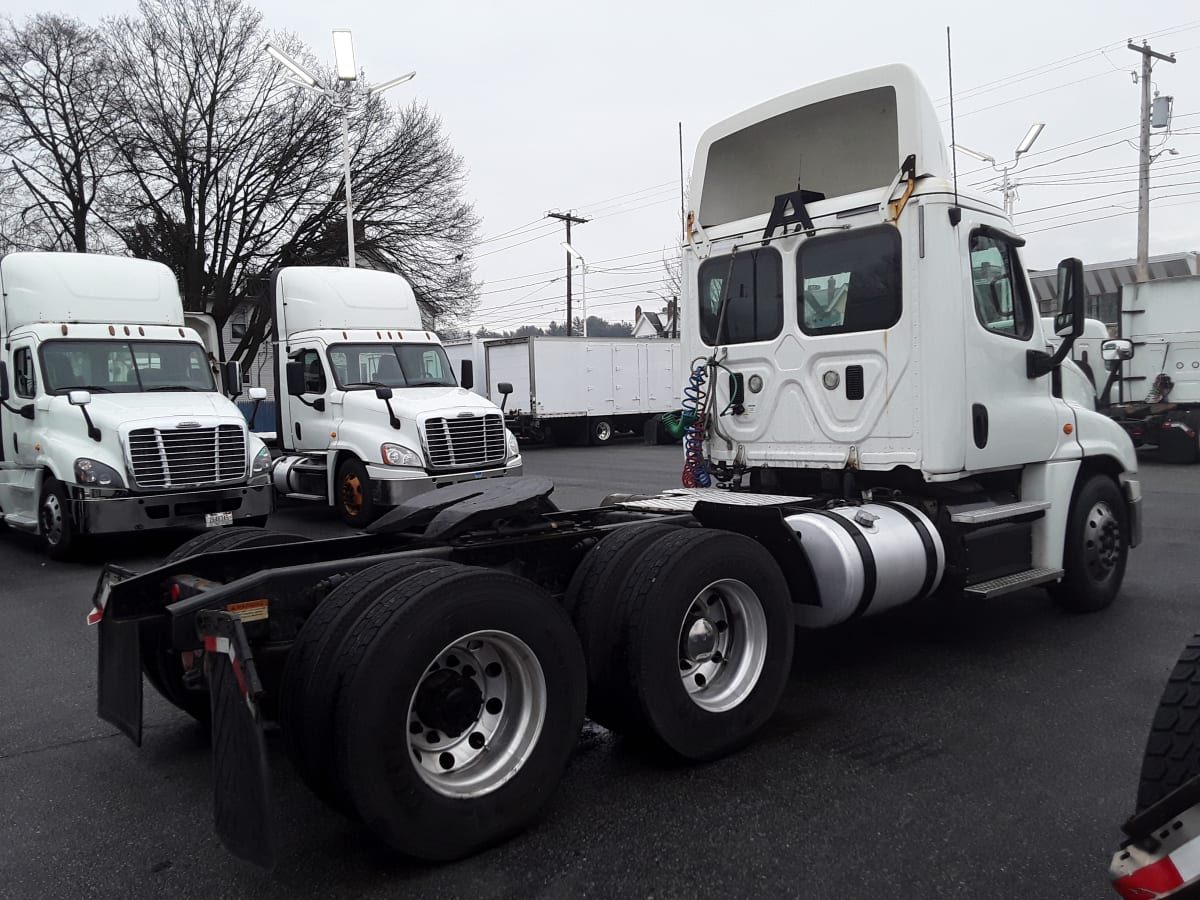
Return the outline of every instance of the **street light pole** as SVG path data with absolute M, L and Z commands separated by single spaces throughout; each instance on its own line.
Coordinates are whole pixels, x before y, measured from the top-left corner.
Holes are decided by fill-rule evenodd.
M 289 79 L 295 86 L 321 95 L 334 107 L 340 110 L 342 121 L 343 157 L 343 177 L 345 186 L 346 204 L 347 255 L 349 268 L 355 268 L 356 264 L 351 167 L 352 154 L 349 129 L 350 107 L 349 96 L 343 102 L 336 92 L 329 88 L 319 86 L 317 78 L 280 49 L 267 42 L 263 46 L 263 51 L 291 72 Z M 333 29 L 336 67 L 338 80 L 344 82 L 356 82 L 358 76 L 353 54 L 351 32 L 346 29 Z M 374 96 L 410 80 L 416 75 L 414 71 L 374 86 L 367 90 L 368 96 Z
M 998 165 L 994 157 L 970 149 L 960 144 L 952 144 L 951 149 L 965 154 L 973 158 L 990 165 L 994 171 L 1000 171 L 1002 178 L 1001 189 L 1005 214 L 1011 219 L 1017 184 L 1010 180 L 1010 172 L 1015 170 L 1019 164 L 1021 156 L 1029 151 L 1044 127 L 1044 123 L 1035 123 L 1028 130 L 1015 152 L 1013 161 L 1002 166 Z

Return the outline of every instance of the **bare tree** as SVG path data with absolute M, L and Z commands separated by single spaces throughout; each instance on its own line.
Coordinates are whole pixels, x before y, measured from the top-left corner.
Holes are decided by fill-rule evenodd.
M 43 249 L 71 249 L 86 253 L 95 232 L 94 209 L 103 181 L 112 173 L 113 153 L 105 134 L 112 117 L 112 80 L 104 75 L 104 46 L 94 29 L 73 18 L 52 14 L 38 14 L 18 26 L 10 18 L 0 19 L 0 151 L 12 156 L 11 166 L 23 198 L 20 215 Z

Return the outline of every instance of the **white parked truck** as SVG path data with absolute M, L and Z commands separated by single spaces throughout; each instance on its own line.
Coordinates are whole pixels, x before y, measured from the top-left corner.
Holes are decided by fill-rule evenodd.
M 278 335 L 276 347 L 277 440 L 283 454 L 271 470 L 276 489 L 285 496 L 329 502 L 349 525 L 361 526 L 416 494 L 461 481 L 521 475 L 522 461 L 515 437 L 507 429 L 497 406 L 458 385 L 439 339 L 424 328 L 413 290 L 401 275 L 373 270 L 324 267 L 285 267 L 272 280 Z
M 409 500 L 358 536 L 322 541 L 203 535 L 155 570 L 138 575 L 109 567 L 96 588 L 93 617 L 100 620 L 100 715 L 137 739 L 141 734 L 139 656 L 157 652 L 188 661 L 191 696 L 212 718 L 218 833 L 233 852 L 269 866 L 273 859 L 262 721 L 269 711 L 302 778 L 329 804 L 350 814 L 396 851 L 436 860 L 465 855 L 513 834 L 537 816 L 568 763 L 584 715 L 615 731 L 639 735 L 684 760 L 713 760 L 748 743 L 776 709 L 791 672 L 795 629 L 833 627 L 920 601 L 934 617 L 1042 585 L 1069 611 L 1099 611 L 1118 596 L 1129 548 L 1139 541 L 1141 501 L 1131 440 L 1112 420 L 1061 396 L 1061 364 L 1083 326 L 1082 263 L 1063 262 L 1056 352 L 1032 304 L 1021 239 L 991 199 L 955 192 L 937 113 L 911 69 L 891 65 L 794 91 L 714 125 L 699 140 L 683 263 L 682 359 L 697 359 L 683 404 L 690 486 L 641 497 L 615 493 L 596 509 L 558 511 L 547 479 L 532 477 L 456 485 Z
M 162 264 L 129 258 L 67 253 L 13 253 L 0 260 L 0 332 L 5 342 L 0 360 L 0 435 L 0 511 L 7 526 L 39 535 L 51 557 L 67 557 L 83 535 L 172 527 L 264 524 L 273 508 L 268 451 L 249 431 L 235 405 L 219 391 L 213 367 L 196 332 L 186 326 L 178 288 L 169 269 Z
M 620 430 L 641 433 L 646 422 L 661 414 L 678 410 L 680 401 L 680 345 L 678 340 L 528 336 L 463 342 L 456 349 L 459 358 L 472 360 L 475 389 L 503 407 L 508 425 L 519 436 L 541 441 L 551 432 L 557 443 L 607 445 Z

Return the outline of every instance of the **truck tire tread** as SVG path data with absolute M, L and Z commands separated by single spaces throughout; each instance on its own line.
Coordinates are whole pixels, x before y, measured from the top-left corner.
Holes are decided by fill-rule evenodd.
M 1200 634 L 1196 634 L 1189 641 L 1172 669 L 1155 713 L 1143 758 L 1137 794 L 1136 811 L 1142 812 L 1200 773 Z

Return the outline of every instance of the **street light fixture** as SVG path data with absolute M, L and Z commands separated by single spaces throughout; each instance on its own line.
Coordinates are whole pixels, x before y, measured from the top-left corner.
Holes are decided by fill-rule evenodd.
M 567 241 L 563 241 L 559 244 L 573 257 L 579 260 L 581 267 L 581 302 L 583 322 L 583 337 L 588 337 L 588 318 L 586 300 L 586 275 L 587 269 L 586 262 L 582 254 Z
M 343 155 L 343 171 L 346 199 L 346 218 L 348 257 L 348 267 L 356 268 L 353 220 L 353 206 L 351 176 L 351 149 L 349 131 L 350 97 L 343 99 L 332 89 L 320 86 L 317 78 L 279 48 L 268 42 L 263 45 L 263 51 L 289 71 L 288 80 L 297 87 L 320 94 L 334 107 L 340 110 L 342 117 Z M 349 29 L 333 29 L 333 36 L 337 77 L 340 82 L 351 83 L 357 81 L 358 76 L 354 58 L 352 36 Z M 417 75 L 415 71 L 367 89 L 368 96 L 376 96 L 391 88 L 407 82 Z
M 1017 184 L 1009 181 L 1009 173 L 1015 170 L 1019 164 L 1021 156 L 1029 151 L 1045 127 L 1045 123 L 1034 123 L 1028 130 L 1015 151 L 1012 163 L 1002 166 L 998 165 L 994 157 L 975 151 L 956 143 L 951 145 L 951 149 L 962 153 L 980 161 L 989 164 L 994 170 L 1002 173 L 1002 183 L 1001 188 L 1005 213 L 1011 217 L 1012 213 L 1012 201 L 1015 200 Z

